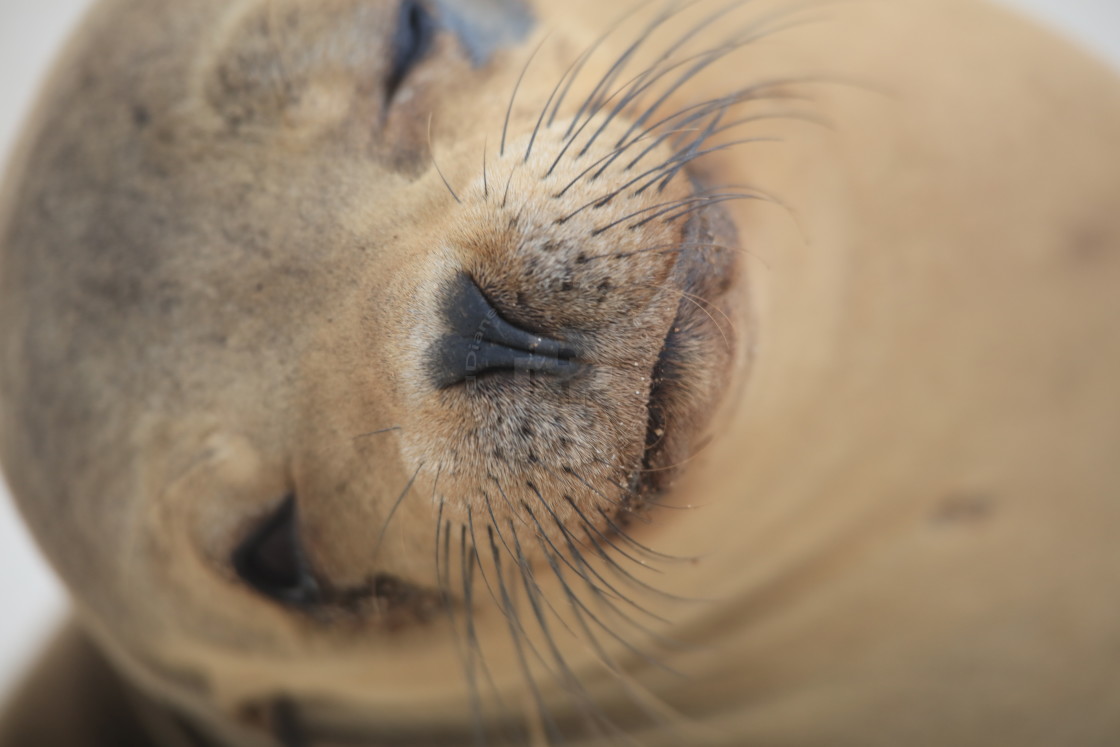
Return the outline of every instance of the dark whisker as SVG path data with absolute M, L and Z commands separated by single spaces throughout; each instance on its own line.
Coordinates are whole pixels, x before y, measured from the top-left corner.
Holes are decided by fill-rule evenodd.
M 479 562 L 479 570 L 486 588 L 492 600 L 500 606 L 500 601 L 494 586 L 491 583 L 488 575 Z M 467 508 L 468 520 L 467 526 L 471 536 L 471 541 L 472 547 L 477 548 L 478 544 L 478 540 L 475 531 L 473 517 L 473 509 L 468 502 Z
M 668 624 L 668 620 L 643 607 L 628 596 L 619 591 L 613 584 L 588 563 L 577 545 L 578 539 L 567 527 L 540 493 L 533 487 L 535 493 L 554 523 L 560 531 L 568 550 L 568 557 L 573 561 L 577 562 L 601 583 L 603 587 L 617 595 L 618 600 L 662 623 Z M 584 572 L 577 569 L 572 569 L 587 581 L 591 581 Z M 595 551 L 601 552 L 601 548 L 596 547 Z
M 516 553 L 513 546 L 506 539 L 501 528 L 501 523 L 497 521 L 497 517 L 494 515 L 493 508 L 487 504 L 491 519 L 494 523 L 488 526 L 489 531 L 497 535 L 511 560 L 516 560 Z M 519 518 L 531 532 L 533 531 L 528 522 L 525 522 L 519 511 L 515 511 L 513 505 L 503 491 L 501 484 L 497 484 L 497 478 L 494 482 L 498 485 L 498 489 L 510 510 L 511 513 Z M 568 625 L 568 624 L 553 606 L 546 596 L 545 599 L 545 604 L 547 604 L 552 612 L 573 637 L 576 637 L 576 633 Z M 516 528 L 511 525 L 511 538 L 515 544 L 517 540 Z
M 591 543 L 596 553 L 619 578 L 629 583 L 634 584 L 643 589 L 664 598 L 676 601 L 690 603 L 700 603 L 710 601 L 704 599 L 680 596 L 657 588 L 640 579 L 617 562 L 598 544 L 593 541 Z
M 443 517 L 445 506 L 445 500 L 441 498 L 439 504 L 437 515 L 434 549 L 434 562 L 436 573 L 437 583 L 437 587 L 440 591 L 442 596 L 447 597 L 447 588 L 442 576 L 442 570 L 440 548 L 440 538 L 443 526 Z
M 654 220 L 670 214 L 664 221 L 666 223 L 706 207 L 729 201 L 742 200 L 753 200 L 768 201 L 765 197 L 746 193 L 703 195 L 685 200 L 678 200 L 676 204 L 663 207 L 662 205 L 654 206 L 656 212 L 626 227 L 630 230 L 636 230 Z M 597 235 L 626 221 L 636 216 L 632 216 L 615 222 L 593 232 Z
M 588 535 L 589 546 L 615 573 L 625 580 L 662 597 L 676 601 L 691 602 L 701 602 L 706 600 L 682 597 L 664 591 L 652 586 L 638 578 L 621 566 L 605 552 L 601 545 Z M 580 558 L 582 563 L 598 578 L 605 583 L 610 584 L 599 573 L 586 564 L 574 541 L 575 537 L 532 483 L 527 483 L 551 517 L 565 538 L 570 551 Z M 623 601 L 633 604 L 631 600 L 624 597 Z M 614 586 L 608 586 L 613 590 Z
M 535 679 L 530 669 L 526 658 L 522 640 L 522 632 L 519 628 L 516 611 L 502 572 L 502 562 L 498 548 L 493 535 L 493 527 L 488 527 L 489 541 L 503 605 L 507 613 L 506 617 L 520 668 L 526 684 L 537 707 L 537 714 L 552 743 L 562 742 L 561 735 L 542 697 Z
M 475 743 L 480 747 L 484 746 L 487 741 L 486 737 L 481 698 L 478 685 L 476 663 L 477 659 L 483 659 L 475 625 L 473 606 L 473 575 L 475 565 L 472 558 L 468 558 L 466 535 L 466 527 L 461 527 L 460 538 L 460 567 L 466 626 L 466 653 L 465 668 L 471 705 Z
M 357 435 L 351 438 L 357 440 L 367 438 L 374 436 L 402 430 L 402 426 L 394 426 L 385 428 Z
M 763 195 L 741 194 L 728 194 L 726 195 L 714 195 L 707 203 L 694 205 L 685 208 L 664 218 L 662 222 L 669 223 L 684 218 L 706 207 L 731 201 L 746 200 L 755 200 L 767 202 L 774 202 Z M 640 223 L 629 226 L 629 230 L 635 230 L 647 223 L 658 218 L 661 214 L 645 218 Z M 669 212 L 670 209 L 662 212 Z
M 629 18 L 652 2 L 652 0 L 644 0 L 624 13 L 607 27 L 605 31 L 578 57 L 575 65 L 570 70 L 571 74 L 566 85 L 557 98 L 553 106 L 552 111 L 549 117 L 548 126 L 551 127 L 555 120 L 562 104 L 579 74 L 601 44 Z
M 488 167 L 487 161 L 488 149 L 488 137 L 484 139 L 484 144 L 482 164 L 482 172 L 484 192 L 484 200 L 488 201 L 489 197 L 489 190 Z
M 610 513 L 600 507 L 599 512 L 603 517 L 609 529 L 617 536 L 639 551 L 659 560 L 683 563 L 691 563 L 701 559 L 696 556 L 678 556 L 657 551 L 636 540 L 620 525 L 612 519 Z
M 679 3 L 671 2 L 664 11 L 642 30 L 634 42 L 617 57 L 615 61 L 588 95 L 577 111 L 563 137 L 567 139 L 573 138 L 573 129 L 586 112 L 590 109 L 594 110 L 593 102 L 608 88 L 633 56 L 655 30 L 679 11 Z M 588 122 L 594 115 L 588 114 Z
M 605 593 L 603 589 L 591 577 L 592 571 L 589 567 L 587 571 L 575 569 L 574 573 L 581 579 L 593 596 L 604 608 L 644 634 L 654 639 L 665 640 L 667 647 L 677 647 L 677 643 L 661 636 L 633 618 L 614 603 L 614 597 Z M 554 569 L 554 572 L 561 573 L 562 569 L 556 567 L 555 561 L 558 560 L 571 569 L 569 561 L 549 541 L 550 553 L 546 548 L 545 553 Z M 536 535 L 539 540 L 546 539 L 547 535 L 538 518 L 530 509 L 529 512 L 538 528 Z M 594 618 L 596 622 L 613 636 L 615 634 L 603 623 L 599 623 L 597 619 L 581 600 L 579 604 Z M 669 624 L 667 620 L 645 610 L 640 610 L 662 624 Z M 561 578 L 561 583 L 568 589 L 565 579 Z M 586 561 L 581 559 L 581 563 L 586 566 Z
M 507 541 L 491 508 L 489 513 L 493 523 L 489 525 L 498 536 L 500 541 L 511 559 L 515 559 L 516 555 L 512 547 Z M 574 637 L 575 632 L 571 630 L 546 597 L 545 602 L 550 609 Z M 488 499 L 487 501 L 488 509 L 490 508 Z M 514 539 L 516 542 L 516 535 Z
M 626 501 L 612 499 L 604 494 L 581 476 L 569 467 L 566 466 L 562 468 L 565 473 L 569 474 L 583 484 L 587 488 L 606 501 L 622 510 L 627 511 L 630 515 L 644 523 L 650 523 L 649 519 L 636 513 L 632 512 L 632 506 Z M 623 492 L 628 494 L 633 491 L 610 478 L 606 479 L 617 487 Z M 603 464 L 607 464 L 605 461 L 599 460 Z
M 666 70 L 657 69 L 664 64 L 680 49 L 705 28 L 741 4 L 739 0 L 735 1 L 716 11 L 695 24 L 683 34 L 654 61 L 650 64 L 629 93 L 619 101 L 597 130 L 589 139 L 580 153 L 581 156 L 591 147 L 602 132 L 617 115 L 671 70 L 685 63 L 681 62 L 673 64 Z M 648 75 L 649 81 L 642 82 Z
M 508 133 L 508 129 L 513 107 L 521 84 L 533 60 L 549 36 L 545 35 L 530 55 L 521 71 L 511 94 L 506 113 L 503 125 L 499 156 L 504 157 Z
M 594 121 L 593 117 L 587 119 L 578 127 L 573 135 L 567 138 L 562 148 L 544 175 L 544 177 L 550 176 L 562 161 L 569 150 L 574 144 L 583 130 Z M 630 84 L 629 82 L 612 93 L 608 98 L 605 103 L 607 103 L 615 97 L 622 94 Z
M 798 120 L 828 126 L 824 119 L 807 113 L 795 112 L 772 112 L 743 117 L 720 127 L 712 132 L 710 138 L 745 125 L 767 120 L 781 119 Z M 679 132 L 678 130 L 669 130 L 661 135 L 623 168 L 624 172 L 632 169 L 650 152 L 658 145 Z M 712 113 L 710 110 L 693 114 L 680 124 L 689 124 Z M 761 101 L 777 98 L 786 99 L 799 97 L 783 96 L 760 97 L 752 100 Z M 639 135 L 648 138 L 648 130 Z M 778 138 L 769 138 L 774 141 Z
M 623 259 L 646 254 L 673 254 L 691 250 L 712 249 L 719 251 L 746 251 L 738 248 L 734 248 L 721 244 L 690 242 L 686 243 L 674 243 L 662 244 L 627 252 L 613 252 L 584 257 L 584 263 L 602 259 Z
M 542 551 L 553 573 L 559 581 L 573 611 L 587 639 L 592 645 L 601 661 L 612 671 L 621 672 L 614 660 L 605 651 L 584 618 L 585 615 L 597 626 L 640 658 L 657 667 L 675 674 L 680 674 L 637 647 L 610 627 L 583 602 L 574 592 L 564 577 L 562 568 L 557 564 L 555 555 L 542 545 Z M 622 612 L 614 605 L 607 602 L 613 612 L 640 630 L 645 631 L 644 627 Z M 598 595 L 598 589 L 590 585 L 593 594 Z M 581 576 L 585 583 L 589 582 L 586 576 Z
M 590 531 L 597 539 L 591 539 L 598 546 L 600 539 L 606 545 L 625 558 L 642 567 L 655 573 L 662 573 L 664 572 L 631 555 L 620 547 L 609 537 L 605 534 L 591 521 L 570 496 L 564 495 L 565 500 L 575 512 L 585 527 L 585 531 Z
M 712 198 L 708 195 L 693 195 L 688 197 L 660 203 L 637 210 L 604 226 L 595 229 L 591 232 L 591 236 L 597 236 L 617 226 L 649 213 L 655 213 L 650 220 L 665 214 L 699 202 L 707 201 Z
M 523 159 L 523 163 L 527 163 L 549 107 L 557 96 L 566 79 L 571 75 L 577 74 L 586 58 L 581 56 L 574 61 L 556 83 L 549 96 L 542 108 L 535 125 Z M 572 81 L 568 81 L 569 88 Z M 551 120 L 548 125 L 551 126 Z
M 793 21 L 776 27 L 762 28 L 764 24 L 775 19 L 787 18 L 795 13 L 800 12 L 801 8 L 797 8 L 792 11 L 784 10 L 777 12 L 774 16 L 761 19 L 751 24 L 755 31 L 744 36 L 733 37 L 722 45 L 711 50 L 698 62 L 665 89 L 654 103 L 646 108 L 644 113 L 637 117 L 631 125 L 631 130 L 642 127 L 649 118 L 662 107 L 667 100 L 684 86 L 715 63 L 725 58 L 730 54 L 766 38 L 805 24 L 810 21 Z
M 660 179 L 657 191 L 662 192 L 668 184 L 676 175 L 681 170 L 691 163 L 707 155 L 728 150 L 741 145 L 765 142 L 783 142 L 780 138 L 768 137 L 755 137 L 732 141 L 682 155 L 677 163 L 671 164 L 668 170 L 661 175 L 656 176 L 633 194 L 638 196 Z
M 579 576 L 582 572 L 574 566 L 560 551 L 555 545 L 547 534 L 543 532 L 532 511 L 523 502 L 522 506 L 537 525 L 537 529 L 541 534 L 542 539 L 551 546 L 554 551 L 560 556 L 563 562 L 568 565 L 571 570 Z M 504 491 L 500 491 L 510 510 L 514 515 L 521 516 L 521 512 L 516 510 L 510 500 L 505 495 Z M 513 551 L 507 544 L 506 547 L 507 551 L 513 558 Z M 506 541 L 502 537 L 500 531 L 496 529 L 504 545 Z M 613 594 L 618 592 L 612 590 Z M 533 527 L 529 527 L 531 532 Z M 540 498 L 543 502 L 543 497 Z M 621 600 L 621 595 L 618 596 Z
M 500 713 L 508 710 L 485 657 L 482 653 L 474 627 L 472 594 L 465 590 L 465 603 L 468 608 L 468 644 L 472 641 L 475 648 L 478 652 L 477 665 L 481 671 Z M 504 610 L 494 588 L 489 579 L 477 550 L 478 541 L 474 525 L 472 508 L 468 502 L 467 508 L 468 514 L 468 527 L 471 539 L 468 558 L 463 562 L 471 564 L 471 580 L 473 584 L 473 570 L 476 565 L 490 597 L 504 614 Z
M 587 167 L 574 178 L 561 190 L 553 195 L 554 199 L 563 197 L 570 189 L 578 183 L 591 171 L 605 162 L 607 165 L 635 144 L 632 142 L 621 146 L 603 156 L 599 159 Z M 596 179 L 602 172 L 602 168 L 595 176 Z
M 765 27 L 768 22 L 789 18 L 804 10 L 804 7 L 795 7 L 791 9 L 784 9 L 776 11 L 770 15 L 755 21 L 748 26 L 753 29 L 731 38 L 723 45 L 712 49 L 707 57 L 683 74 L 667 88 L 655 102 L 646 108 L 645 112 L 631 124 L 631 130 L 643 127 L 645 121 L 685 84 L 717 62 L 737 50 L 756 43 L 760 40 L 803 25 L 808 24 L 809 20 L 793 20 L 775 27 Z
M 391 521 L 411 489 L 424 464 L 421 463 L 408 481 L 402 492 L 394 503 L 380 530 L 373 552 L 370 559 L 375 561 L 378 554 Z M 436 482 L 438 482 L 439 475 L 437 471 Z
M 432 164 L 447 190 L 458 204 L 463 203 L 451 186 L 441 169 L 435 157 L 431 136 L 432 114 L 429 114 L 427 129 L 427 140 Z
M 535 579 L 531 566 L 525 556 L 514 526 L 510 520 L 510 528 L 516 551 L 515 562 L 518 568 L 527 597 L 542 634 L 548 646 L 553 659 L 559 669 L 566 688 L 575 698 L 588 723 L 604 722 L 611 726 L 611 721 L 594 705 L 594 700 L 583 686 L 578 677 L 571 669 L 556 643 L 539 602 L 543 594 Z M 560 615 L 553 610 L 559 619 Z
M 504 210 L 507 207 L 513 175 L 514 177 L 514 170 L 511 170 L 507 178 L 502 201 L 501 206 Z

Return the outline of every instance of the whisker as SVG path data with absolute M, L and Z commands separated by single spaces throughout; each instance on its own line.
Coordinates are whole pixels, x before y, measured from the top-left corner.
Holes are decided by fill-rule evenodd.
M 632 517 L 641 521 L 647 524 L 651 523 L 651 519 L 632 512 L 632 508 L 629 503 L 624 500 L 620 501 L 608 497 L 568 466 L 562 468 L 565 473 L 574 477 L 586 487 L 591 490 L 606 501 L 622 510 L 629 512 Z M 606 479 L 625 493 L 632 492 L 631 488 L 623 486 L 610 478 Z M 608 464 L 600 460 L 602 464 Z
M 727 350 L 732 350 L 732 344 L 723 325 L 708 308 L 717 311 L 723 318 L 723 322 L 733 329 L 735 324 L 725 312 L 701 297 L 687 292 L 677 288 L 655 284 L 650 284 L 646 286 L 672 293 L 677 293 L 681 300 L 690 302 L 707 316 L 720 332 Z M 650 470 L 642 470 L 647 472 Z
M 680 204 L 664 206 L 659 205 L 654 207 L 661 209 L 641 220 L 628 226 L 628 230 L 636 230 L 652 221 L 667 215 L 663 221 L 667 223 L 680 218 L 707 207 L 729 201 L 748 200 L 771 201 L 764 196 L 746 193 L 733 193 L 729 194 L 719 194 L 705 195 L 676 202 Z M 635 216 L 631 215 L 626 219 L 614 222 L 600 229 L 595 230 L 594 235 L 600 234 Z
M 690 215 L 707 207 L 731 201 L 748 200 L 754 200 L 766 202 L 774 202 L 766 196 L 754 194 L 726 194 L 724 195 L 713 195 L 709 201 L 705 203 L 682 207 L 678 212 L 674 212 L 663 218 L 663 223 L 670 223 Z M 666 214 L 677 208 L 670 208 L 657 215 L 648 217 L 639 223 L 628 226 L 628 230 L 637 230 L 643 225 Z
M 477 662 L 494 700 L 498 707 L 499 712 L 507 712 L 507 708 L 485 657 L 482 653 L 474 628 L 472 601 L 468 598 L 464 603 L 472 609 L 469 613 L 469 639 L 473 638 L 479 655 Z M 474 526 L 472 506 L 468 503 L 467 507 L 468 515 L 468 526 L 471 539 L 468 562 L 471 564 L 473 580 L 473 569 L 476 564 L 490 597 L 500 609 L 504 612 L 496 592 L 489 579 L 477 550 L 478 541 Z M 465 592 L 465 597 L 471 596 Z
M 610 513 L 600 507 L 599 511 L 612 532 L 637 550 L 659 560 L 683 563 L 692 563 L 702 559 L 698 556 L 678 556 L 657 551 L 636 540 L 620 525 L 612 519 Z
M 560 531 L 568 548 L 568 557 L 577 562 L 599 581 L 606 588 L 618 596 L 618 600 L 624 603 L 662 623 L 669 624 L 668 620 L 643 607 L 628 596 L 622 593 L 592 566 L 588 564 L 582 553 L 576 545 L 577 538 L 567 527 L 540 493 L 533 487 L 535 493 L 554 523 Z M 584 576 L 582 571 L 576 570 L 577 574 Z M 601 553 L 601 548 L 595 547 L 596 551 Z
M 550 105 L 557 96 L 561 87 L 570 74 L 578 74 L 578 69 L 582 68 L 582 62 L 585 61 L 585 57 L 581 56 L 571 63 L 569 67 L 557 82 L 541 110 L 529 141 L 523 161 L 523 163 L 527 163 L 532 151 L 535 142 Z M 568 86 L 570 87 L 572 81 L 569 81 Z M 551 126 L 551 119 L 548 125 Z
M 701 20 L 683 34 L 654 61 L 646 69 L 636 83 L 634 88 L 616 104 L 612 111 L 604 120 L 598 129 L 589 139 L 580 154 L 586 153 L 603 131 L 616 116 L 646 90 L 679 64 L 670 65 L 669 70 L 659 71 L 658 68 L 666 62 L 681 48 L 705 28 L 741 4 L 739 0 L 735 0 Z M 641 81 L 648 76 L 652 79 L 642 85 Z
M 668 165 L 671 167 L 662 175 L 656 176 L 648 183 L 635 192 L 634 196 L 638 196 L 660 179 L 657 192 L 662 192 L 671 180 L 684 168 L 691 163 L 707 155 L 728 150 L 739 145 L 767 142 L 783 142 L 782 138 L 768 137 L 756 137 L 736 140 L 721 144 L 702 150 L 696 150 L 682 155 L 678 162 Z M 774 200 L 768 195 L 762 195 L 769 199 Z M 758 194 L 763 194 L 760 190 Z
M 541 536 L 553 549 L 569 567 L 574 572 L 578 575 L 582 572 L 573 565 L 567 559 L 554 544 L 549 536 L 545 533 L 536 520 L 531 509 L 530 509 L 522 503 L 522 506 L 527 512 L 537 525 L 538 530 L 541 532 Z M 508 506 L 511 513 L 520 517 L 521 513 L 515 509 L 512 503 L 505 494 L 504 491 L 500 491 Z M 506 545 L 507 552 L 513 557 L 513 552 L 509 545 Z M 504 545 L 506 541 L 501 536 L 500 530 L 495 529 L 498 533 Z M 612 589 L 612 592 L 617 594 L 618 592 Z M 544 500 L 542 496 L 540 500 Z M 531 526 L 529 531 L 532 531 Z M 621 595 L 618 596 L 621 600 Z
M 533 60 L 548 38 L 547 33 L 537 45 L 529 56 L 519 75 L 510 97 L 503 125 L 499 156 L 500 158 L 504 157 L 507 139 L 509 124 L 514 104 L 521 84 Z
M 629 18 L 642 9 L 651 4 L 653 0 L 645 0 L 633 6 L 608 26 L 606 30 L 583 52 L 577 60 L 574 70 L 570 68 L 571 74 L 566 85 L 555 102 L 547 125 L 551 127 L 563 102 L 579 74 L 601 44 Z
M 608 546 L 616 552 L 632 562 L 654 573 L 663 573 L 663 571 L 650 565 L 644 561 L 634 557 L 620 547 L 589 520 L 585 513 L 580 509 L 570 495 L 564 495 L 566 501 L 576 513 L 578 517 L 585 526 L 585 531 L 591 532 Z M 598 545 L 598 540 L 591 540 Z
M 536 706 L 536 713 L 550 740 L 554 743 L 562 741 L 559 730 L 546 706 L 536 681 L 528 665 L 522 641 L 522 633 L 515 622 L 517 617 L 502 570 L 502 563 L 498 548 L 493 535 L 493 527 L 488 527 L 489 542 L 498 579 L 498 583 L 503 605 L 507 613 L 506 617 L 520 670 Z
M 509 524 L 516 551 L 515 561 L 520 573 L 521 579 L 539 628 L 560 671 L 562 680 L 568 692 L 574 696 L 585 718 L 591 723 L 602 721 L 613 726 L 600 709 L 595 706 L 594 701 L 570 667 L 557 646 L 539 602 L 542 592 L 536 581 L 530 565 L 524 554 L 512 520 Z M 553 610 L 554 614 L 560 615 Z
M 603 588 L 594 582 L 589 572 L 576 569 L 574 571 L 587 587 L 590 592 L 605 609 L 618 617 L 642 633 L 654 639 L 664 638 L 636 620 L 616 605 L 611 596 L 604 593 Z M 553 563 L 557 559 L 566 566 L 571 568 L 570 564 L 564 556 L 552 543 L 548 543 L 551 548 L 551 553 L 546 552 Z M 535 514 L 531 509 L 527 509 L 538 528 L 536 535 L 539 539 L 545 539 L 547 535 Z M 644 610 L 640 610 L 657 621 L 667 625 L 670 621 Z M 581 600 L 580 604 L 588 613 L 594 615 Z M 676 643 L 668 639 L 663 639 L 669 643 Z M 605 624 L 601 624 L 604 629 L 609 630 Z M 581 564 L 586 565 L 586 561 L 581 559 Z M 618 601 L 628 601 L 623 598 Z M 563 584 L 565 579 L 560 579 Z
M 799 26 L 805 25 L 812 21 L 792 21 L 786 24 L 764 29 L 764 24 L 776 19 L 787 18 L 802 10 L 796 7 L 793 11 L 783 10 L 748 24 L 754 31 L 747 31 L 745 36 L 734 36 L 721 45 L 712 49 L 695 65 L 680 76 L 662 92 L 658 99 L 631 123 L 631 130 L 642 127 L 649 118 L 662 107 L 665 102 L 685 85 L 717 62 L 725 58 L 730 54 L 767 38 Z
M 572 131 L 583 115 L 590 109 L 594 110 L 593 103 L 602 91 L 606 90 L 621 72 L 632 57 L 656 30 L 660 26 L 680 10 L 680 2 L 669 2 L 661 14 L 653 19 L 639 34 L 635 41 L 630 44 L 616 59 L 585 99 L 577 111 L 563 137 L 567 139 L 573 138 Z M 592 112 L 588 117 L 588 121 L 594 117 Z
M 461 527 L 460 538 L 460 567 L 464 606 L 464 615 L 466 623 L 466 655 L 465 668 L 471 705 L 475 744 L 481 746 L 485 745 L 486 737 L 481 699 L 477 679 L 476 660 L 483 658 L 474 620 L 473 583 L 474 561 L 468 559 L 466 535 L 466 527 Z
M 422 462 L 414 472 L 401 493 L 394 503 L 381 528 L 371 556 L 371 560 L 376 560 L 387 531 L 391 522 L 397 511 L 410 491 L 424 465 Z M 439 475 L 437 471 L 436 482 L 438 483 Z
M 500 541 L 511 559 L 515 559 L 515 554 L 512 548 L 508 543 L 500 529 L 500 525 L 488 503 L 489 514 L 493 523 L 489 525 L 498 536 Z M 575 637 L 575 633 L 567 625 L 567 624 L 558 613 L 546 596 L 545 602 L 569 632 Z
M 458 204 L 462 204 L 461 200 L 444 175 L 435 157 L 434 150 L 432 143 L 431 130 L 433 116 L 430 112 L 427 125 L 427 140 L 432 163 L 447 190 Z
M 708 204 L 713 199 L 713 195 L 695 194 L 688 197 L 667 201 L 640 209 L 601 227 L 595 229 L 591 232 L 591 236 L 597 236 L 611 229 L 648 213 L 654 213 L 651 217 L 643 221 L 642 225 L 661 216 L 689 205 L 698 204 Z M 631 229 L 638 227 L 631 225 Z
M 662 714 L 648 707 L 647 700 L 653 700 L 664 709 L 669 708 L 666 703 L 646 689 L 635 686 L 632 679 L 607 651 L 584 618 L 590 618 L 592 622 L 640 660 L 656 668 L 665 670 L 670 674 L 683 677 L 681 673 L 667 666 L 655 657 L 631 643 L 628 639 L 616 632 L 595 614 L 575 593 L 564 577 L 552 554 L 542 547 L 542 551 L 546 558 L 553 573 L 561 585 L 572 611 L 599 661 L 616 677 L 631 699 L 653 722 L 665 727 L 671 726 Z
M 391 427 L 385 428 L 357 435 L 352 437 L 352 440 L 358 440 L 388 433 L 403 430 L 401 426 L 393 426 Z
M 563 197 L 567 192 L 587 175 L 591 171 L 605 162 L 610 163 L 628 149 L 634 145 L 633 142 L 621 146 L 608 153 L 587 167 L 573 179 L 561 190 L 553 195 L 554 199 Z M 592 181 L 602 172 L 601 168 Z
M 484 194 L 484 200 L 488 201 L 490 192 L 489 191 L 488 164 L 487 165 L 488 145 L 488 135 L 484 140 L 483 156 L 482 161 L 482 171 Z

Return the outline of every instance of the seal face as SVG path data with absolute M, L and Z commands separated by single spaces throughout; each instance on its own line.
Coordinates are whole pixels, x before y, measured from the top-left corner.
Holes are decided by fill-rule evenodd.
M 46 97 L 0 204 L 0 455 L 30 525 L 76 596 L 82 625 L 129 683 L 217 744 L 575 744 L 912 743 L 944 728 L 970 744 L 1023 727 L 1005 712 L 980 716 L 966 684 L 982 669 L 1003 698 L 1010 670 L 1029 713 L 1049 714 L 1100 691 L 1096 712 L 1056 722 L 1115 725 L 1114 663 L 1087 646 L 1068 657 L 1038 657 L 1073 620 L 1099 650 L 1116 650 L 1115 545 L 1116 344 L 1116 267 L 1105 249 L 1115 230 L 1116 171 L 1098 155 L 1115 151 L 1120 113 L 1114 82 L 968 1 L 835 4 L 825 25 L 812 4 L 669 2 L 618 10 L 596 0 L 323 0 L 105 0 L 91 16 Z M 1054 257 L 1056 226 L 1083 225 L 1077 262 L 1097 262 L 1092 278 Z M 1051 147 L 1017 151 L 1004 141 L 1008 118 Z M 944 512 L 944 495 L 980 496 L 983 512 Z M 740 266 L 757 247 L 766 255 L 749 277 Z
M 309 703 L 377 704 L 378 693 L 337 669 L 350 652 L 395 650 L 452 662 L 462 635 L 492 662 L 496 696 L 517 681 L 553 688 L 521 657 L 553 636 L 546 619 L 529 638 L 519 628 L 546 605 L 568 609 L 558 624 L 583 627 L 629 600 L 624 590 L 658 555 L 633 537 L 635 522 L 648 523 L 680 468 L 698 449 L 742 343 L 733 308 L 738 303 L 736 230 L 719 206 L 754 193 L 720 189 L 694 167 L 733 131 L 728 108 L 755 95 L 727 90 L 682 102 L 679 89 L 730 50 L 686 43 L 723 14 L 699 17 L 683 35 L 669 28 L 689 15 L 667 9 L 625 36 L 590 44 L 578 23 L 547 37 L 521 2 L 333 0 L 324 4 L 251 2 L 193 7 L 108 3 L 90 20 L 79 57 L 112 43 L 114 20 L 126 14 L 167 31 L 138 41 L 58 86 L 60 100 L 75 98 L 72 114 L 47 124 L 34 154 L 52 214 L 17 205 L 4 239 L 10 278 L 44 277 L 43 257 L 71 256 L 35 320 L 11 314 L 6 340 L 22 340 L 29 371 L 54 370 L 63 356 L 87 372 L 70 381 L 47 381 L 32 402 L 59 402 L 59 421 L 78 423 L 56 447 L 89 465 L 86 444 L 106 443 L 113 471 L 72 470 L 83 492 L 114 497 L 114 510 L 93 500 L 98 566 L 62 570 L 103 580 L 90 615 L 129 674 L 220 731 L 237 728 L 243 708 L 310 688 L 298 711 L 324 728 L 341 720 Z M 117 234 L 105 264 L 88 262 L 107 229 Z M 59 483 L 34 501 L 61 507 L 71 490 Z M 77 418 L 90 402 L 129 402 L 124 409 Z M 478 663 L 464 663 L 466 694 L 480 688 Z M 258 669 L 261 654 L 289 662 L 270 674 Z M 53 420 L 34 407 L 14 416 L 43 424 Z M 100 311 L 75 324 L 76 299 Z M 134 102 L 121 113 L 112 93 L 127 89 Z M 94 139 L 77 124 L 100 119 L 103 134 Z M 106 288 L 87 277 L 103 271 L 113 276 Z M 455 708 L 492 710 L 466 697 Z M 35 235 L 57 249 L 37 254 Z

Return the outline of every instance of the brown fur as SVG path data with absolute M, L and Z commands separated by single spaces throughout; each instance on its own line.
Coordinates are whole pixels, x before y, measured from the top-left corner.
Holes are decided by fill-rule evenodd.
M 779 30 L 736 52 L 674 94 L 668 111 L 754 83 L 769 85 L 726 117 L 781 114 L 720 137 L 781 136 L 713 154 L 677 177 L 657 200 L 724 183 L 775 199 L 725 204 L 739 233 L 739 274 L 707 285 L 686 337 L 692 389 L 673 397 L 664 457 L 667 495 L 632 494 L 625 479 L 643 479 L 652 371 L 681 306 L 676 253 L 637 254 L 607 272 L 585 258 L 683 242 L 688 229 L 726 245 L 720 219 L 595 231 L 655 202 L 648 193 L 568 216 L 622 179 L 621 165 L 555 199 L 591 163 L 570 157 L 547 179 L 568 116 L 658 7 L 642 10 L 607 39 L 520 167 L 541 108 L 569 66 L 621 12 L 600 0 L 537 2 L 535 31 L 479 66 L 445 33 L 389 103 L 381 94 L 396 3 L 334 0 L 328 3 L 106 0 L 93 12 L 57 70 L 10 173 L 0 203 L 0 456 L 25 517 L 74 596 L 78 623 L 130 688 L 231 745 L 271 744 L 285 733 L 274 707 L 291 702 L 316 746 L 356 735 L 372 743 L 465 744 L 480 708 L 492 741 L 546 741 L 551 717 L 573 745 L 617 740 L 622 729 L 640 744 L 1110 744 L 1120 737 L 1118 537 L 1120 319 L 1120 86 L 1112 75 L 1028 25 L 966 0 L 830 3 L 787 18 L 788 3 L 747 4 L 696 36 L 688 50 L 713 49 L 734 29 L 772 17 Z M 483 400 L 433 389 L 422 374 L 424 353 L 439 335 L 438 292 L 458 270 L 470 271 L 523 326 L 585 332 L 595 372 L 561 393 L 517 390 Z M 276 604 L 242 583 L 229 562 L 233 550 L 289 492 L 299 500 L 301 541 L 331 601 L 311 610 Z M 653 636 L 626 622 L 600 582 L 549 568 L 571 532 L 593 545 L 578 516 L 603 509 L 654 551 L 698 559 L 626 565 L 651 590 L 611 575 L 610 562 L 588 554 Z M 698 3 L 655 33 L 616 85 L 629 82 L 712 4 Z M 522 534 L 525 575 L 513 550 L 485 540 L 484 523 Z M 534 485 L 557 519 L 534 532 L 535 505 Z M 507 500 L 482 499 L 488 480 L 509 487 Z M 580 609 L 594 610 L 618 636 L 596 629 Z M 523 69 L 504 147 L 502 122 Z M 626 111 L 606 133 L 625 132 L 634 115 Z M 606 137 L 587 158 L 603 157 L 617 138 Z M 27 744 L 25 722 L 3 744 Z

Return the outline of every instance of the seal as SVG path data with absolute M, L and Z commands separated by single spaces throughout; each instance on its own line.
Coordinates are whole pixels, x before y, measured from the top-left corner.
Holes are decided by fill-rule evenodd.
M 103 1 L 92 11 L 45 92 L 0 197 L 0 458 L 25 518 L 75 599 L 75 625 L 9 710 L 2 743 L 270 745 L 415 744 L 1106 744 L 1120 736 L 1117 683 L 1120 398 L 1119 313 L 1120 84 L 1103 68 L 1008 14 L 965 0 L 888 3 L 646 2 L 627 9 L 581 0 Z

